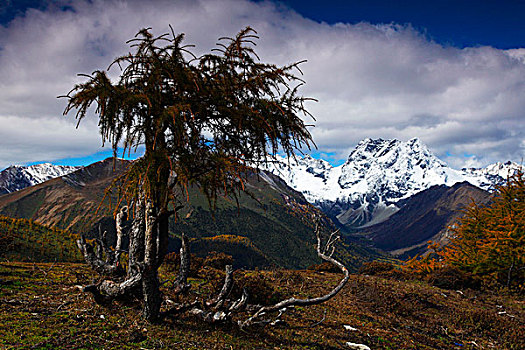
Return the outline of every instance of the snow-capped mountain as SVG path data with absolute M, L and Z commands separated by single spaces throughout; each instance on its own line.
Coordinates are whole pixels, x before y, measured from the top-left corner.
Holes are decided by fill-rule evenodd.
M 0 195 L 12 192 L 47 181 L 51 179 L 65 175 L 79 169 L 81 167 L 55 165 L 48 163 L 39 164 L 28 166 L 17 166 L 17 165 L 9 167 L 0 172 Z
M 418 139 L 414 138 L 406 142 L 397 140 L 367 139 L 361 141 L 351 153 L 345 163 L 340 166 L 335 167 L 326 161 L 308 156 L 285 159 L 280 157 L 279 162 L 271 164 L 266 170 L 281 177 L 290 187 L 302 193 L 309 202 L 316 205 L 329 215 L 350 227 L 367 227 L 384 221 L 400 209 L 408 198 L 435 185 L 444 185 L 451 186 L 458 182 L 467 181 L 476 186 L 489 191 L 506 180 L 507 176 L 524 167 L 512 162 L 494 164 L 482 169 L 473 168 L 457 170 L 451 168 L 438 158 Z M 75 171 L 79 167 L 61 166 L 46 163 L 29 166 L 13 166 L 0 172 L 0 194 L 16 191 Z
M 323 209 L 326 213 L 336 218 L 343 224 L 354 227 L 369 226 L 384 221 L 401 207 L 404 200 L 421 191 L 435 185 L 444 185 L 451 186 L 458 182 L 467 181 L 474 185 L 487 190 L 507 177 L 508 172 L 519 167 L 516 163 L 495 164 L 484 169 L 472 169 L 456 170 L 449 167 L 439 159 L 418 139 L 414 138 L 406 142 L 397 140 L 367 139 L 360 142 L 350 154 L 346 162 L 340 166 L 334 167 L 324 160 L 313 159 L 309 156 L 286 159 L 282 158 L 279 163 L 272 164 L 267 170 L 282 177 L 289 186 L 303 193 L 307 200 Z
M 509 161 L 503 163 L 499 162 L 489 165 L 484 168 L 463 168 L 462 172 L 468 175 L 479 179 L 480 183 L 479 187 L 491 191 L 495 185 L 500 185 L 504 183 L 508 177 L 514 175 L 520 168 L 523 172 L 525 170 L 525 166 Z

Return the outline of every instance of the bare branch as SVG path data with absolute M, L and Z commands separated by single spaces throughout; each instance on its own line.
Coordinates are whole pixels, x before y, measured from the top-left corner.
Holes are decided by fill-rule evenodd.
M 223 286 L 221 290 L 218 295 L 214 298 L 206 302 L 207 307 L 213 307 L 216 309 L 220 309 L 224 303 L 225 299 L 230 293 L 233 286 L 233 269 L 232 265 L 226 265 L 225 270 L 226 274 Z
M 179 274 L 176 280 L 173 285 L 174 290 L 178 293 L 184 293 L 190 289 L 191 285 L 187 283 L 187 280 L 190 268 L 191 258 L 189 247 L 188 237 L 183 233 L 181 237 L 180 260 L 180 265 Z
M 230 312 L 237 312 L 244 309 L 246 307 L 248 299 L 248 294 L 246 289 L 244 288 L 243 287 L 243 292 L 240 299 L 239 299 L 232 304 L 228 310 Z
M 343 271 L 344 277 L 335 288 L 325 295 L 315 298 L 302 299 L 290 298 L 279 302 L 271 306 L 262 307 L 252 316 L 243 322 L 239 321 L 239 325 L 243 328 L 258 323 L 260 323 L 259 318 L 266 314 L 279 311 L 294 306 L 305 306 L 316 305 L 327 301 L 337 295 L 347 282 L 349 278 L 349 271 L 342 263 L 332 257 L 333 251 L 328 255 L 325 254 L 326 248 L 321 246 L 320 226 L 320 218 L 318 218 L 316 223 L 315 232 L 317 240 L 317 253 L 320 258 L 333 264 Z M 330 237 L 327 245 L 333 245 L 338 238 L 334 238 L 335 231 Z
M 81 251 L 83 255 L 85 260 L 91 268 L 92 268 L 98 273 L 105 276 L 113 276 L 115 277 L 122 276 L 124 272 L 118 264 L 111 262 L 106 261 L 102 259 L 100 252 L 101 246 L 104 247 L 103 243 L 99 240 L 97 240 L 98 244 L 97 248 L 87 242 L 84 236 L 80 236 L 82 237 L 77 241 L 77 245 Z

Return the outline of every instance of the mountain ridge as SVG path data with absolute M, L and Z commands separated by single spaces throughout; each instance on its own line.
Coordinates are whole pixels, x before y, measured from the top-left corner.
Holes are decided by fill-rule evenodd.
M 524 167 L 512 162 L 494 164 L 485 168 L 456 170 L 449 167 L 432 153 L 417 137 L 405 142 L 395 139 L 389 140 L 368 138 L 361 141 L 350 154 L 345 162 L 339 166 L 332 166 L 328 162 L 308 156 L 286 159 L 281 157 L 279 161 L 268 166 L 267 170 L 281 177 L 291 187 L 303 193 L 308 201 L 320 208 L 328 215 L 342 224 L 353 229 L 367 227 L 384 221 L 400 209 L 408 198 L 435 185 L 452 186 L 456 183 L 466 181 L 477 187 L 489 191 L 505 181 L 505 174 Z
M 250 174 L 246 186 L 251 195 L 242 193 L 238 196 L 239 206 L 234 201 L 220 198 L 212 214 L 207 199 L 195 188 L 188 188 L 189 203 L 185 203 L 178 220 L 170 222 L 170 251 L 178 251 L 180 241 L 174 237 L 183 232 L 189 236 L 198 254 L 203 255 L 212 251 L 224 252 L 244 259 L 238 266 L 252 267 L 275 266 L 294 268 L 305 268 L 319 261 L 313 245 L 314 239 L 313 223 L 307 221 L 312 211 L 320 212 L 305 200 L 302 194 L 287 186 L 285 182 L 273 174 Z M 118 203 L 115 191 L 107 195 L 105 191 L 130 163 L 129 161 L 107 159 L 79 169 L 72 173 L 25 189 L 0 196 L 0 215 L 34 220 L 38 223 L 85 234 L 92 239 L 99 231 L 99 224 L 102 231 L 106 230 L 110 241 L 115 238 L 114 230 L 113 207 L 108 207 L 109 202 Z M 355 269 L 363 262 L 382 255 L 374 250 L 357 246 L 355 240 L 346 242 L 341 252 Z
M 325 160 L 313 158 L 309 155 L 286 158 L 277 156 L 277 162 L 267 165 L 264 169 L 282 178 L 287 185 L 302 193 L 308 201 L 327 211 L 334 211 L 340 206 L 354 206 L 359 199 L 362 205 L 370 202 L 388 207 L 393 214 L 399 207 L 394 204 L 432 186 L 443 184 L 451 186 L 458 182 L 466 181 L 485 190 L 491 191 L 495 185 L 501 185 L 509 173 L 525 167 L 511 161 L 494 163 L 482 168 L 464 168 L 457 170 L 449 167 L 432 153 L 417 137 L 404 142 L 394 139 L 376 139 L 366 138 L 358 143 L 345 162 L 338 166 L 333 166 Z M 50 163 L 42 163 L 29 166 L 11 166 L 0 172 L 0 195 L 12 192 L 72 173 L 82 167 L 54 165 Z M 365 219 L 363 225 L 369 226 L 369 220 Z M 377 192 L 375 199 L 372 192 Z M 388 181 L 380 181 L 382 177 Z M 391 173 L 398 173 L 397 177 Z
M 20 166 L 16 165 L 8 167 L 0 172 L 0 195 L 20 190 L 27 187 L 36 185 L 54 178 L 64 176 L 81 168 L 82 167 L 56 165 L 49 163 L 41 163 L 29 166 Z

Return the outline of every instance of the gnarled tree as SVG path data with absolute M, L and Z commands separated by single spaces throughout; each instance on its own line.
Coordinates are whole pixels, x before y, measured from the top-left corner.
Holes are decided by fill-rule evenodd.
M 87 289 L 105 298 L 112 298 L 134 292 L 144 296 L 144 317 L 152 321 L 158 318 L 161 301 L 157 271 L 165 256 L 168 244 L 168 218 L 176 212 L 185 188 L 198 185 L 213 206 L 219 195 L 234 195 L 244 188 L 245 177 L 279 150 L 291 156 L 297 148 L 310 147 L 311 137 L 300 115 L 309 115 L 303 103 L 309 99 L 298 95 L 298 88 L 303 82 L 297 75 L 299 62 L 282 67 L 261 62 L 254 50 L 256 34 L 249 26 L 232 38 L 221 38 L 217 48 L 197 59 L 183 43 L 183 35 L 168 34 L 154 36 L 149 29 L 140 30 L 136 37 L 129 41 L 131 52 L 114 60 L 110 68 L 116 66 L 121 69 L 119 80 L 113 83 L 104 70 L 85 75 L 87 81 L 77 85 L 65 96 L 68 100 L 64 115 L 75 109 L 78 122 L 85 118 L 90 107 L 94 104 L 103 142 L 110 142 L 115 154 L 121 146 L 124 152 L 140 147 L 144 147 L 144 156 L 133 162 L 126 175 L 123 187 L 128 198 L 129 214 L 135 216 L 129 232 L 129 261 L 128 270 L 123 279 L 109 279 Z M 102 254 L 83 239 L 78 242 L 87 261 L 100 272 L 118 276 L 120 251 L 107 251 L 110 257 L 102 260 Z M 122 234 L 125 230 L 121 227 L 116 230 Z M 106 243 L 99 239 L 99 246 Z

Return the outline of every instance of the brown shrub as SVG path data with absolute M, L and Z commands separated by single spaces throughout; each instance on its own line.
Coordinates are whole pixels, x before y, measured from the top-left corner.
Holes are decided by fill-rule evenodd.
M 172 252 L 167 254 L 164 258 L 164 267 L 167 272 L 177 274 L 179 270 L 180 266 L 180 253 Z M 200 268 L 203 267 L 204 259 L 197 256 L 193 254 L 191 254 L 190 266 L 189 277 L 198 277 Z
M 369 275 L 375 275 L 402 281 L 410 280 L 418 277 L 418 275 L 415 275 L 397 267 L 391 263 L 382 261 L 371 261 L 363 264 L 358 271 L 360 274 Z
M 203 262 L 203 266 L 210 267 L 221 270 L 224 270 L 226 265 L 233 265 L 233 257 L 222 252 L 216 252 L 214 251 L 209 253 L 206 257 Z
M 319 264 L 315 264 L 308 267 L 308 270 L 310 270 L 318 272 L 327 272 L 336 273 L 340 272 L 340 269 L 334 265 L 328 262 L 323 262 Z
M 212 267 L 206 266 L 201 266 L 198 272 L 199 277 L 207 281 L 206 284 L 210 284 L 212 289 L 213 293 L 218 293 L 222 287 L 224 283 L 225 273 L 224 269 L 217 269 Z
M 429 283 L 437 287 L 445 289 L 466 289 L 464 288 L 478 289 L 481 287 L 481 283 L 479 279 L 475 278 L 475 276 L 467 272 L 465 272 L 454 267 L 445 266 L 445 267 L 436 268 L 428 274 L 427 278 Z
M 270 305 L 275 303 L 282 299 L 282 295 L 263 275 L 256 273 L 249 273 L 241 277 L 240 276 L 236 282 L 235 294 L 240 296 L 244 287 L 248 294 L 248 299 L 249 303 L 253 304 Z
M 180 255 L 175 252 L 171 252 L 167 254 L 166 254 L 164 258 L 164 264 L 166 271 L 171 272 L 173 272 L 178 271 L 180 264 Z
M 361 274 L 372 275 L 381 275 L 387 272 L 394 270 L 395 268 L 393 264 L 388 262 L 378 261 L 370 261 L 372 262 L 367 262 L 362 265 L 359 269 L 359 273 Z

